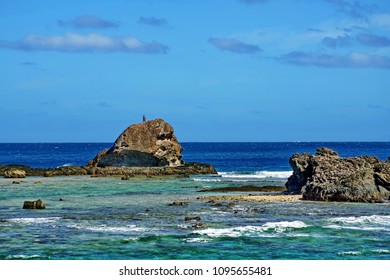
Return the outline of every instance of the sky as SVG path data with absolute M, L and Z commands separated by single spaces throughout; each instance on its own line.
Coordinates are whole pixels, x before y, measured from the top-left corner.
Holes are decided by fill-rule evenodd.
M 390 141 L 390 1 L 386 0 L 130 0 L 91 1 L 39 0 L 0 0 L 0 142 L 114 142 L 117 136 L 129 125 L 141 122 L 143 114 L 149 119 L 162 118 L 173 126 L 180 142 L 235 142 L 334 141 Z

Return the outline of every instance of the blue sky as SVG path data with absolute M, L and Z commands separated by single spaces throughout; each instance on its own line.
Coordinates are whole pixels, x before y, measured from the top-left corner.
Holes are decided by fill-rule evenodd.
M 0 0 L 0 98 L 0 142 L 112 142 L 129 125 L 141 121 L 144 113 L 148 119 L 162 118 L 173 125 L 179 141 L 390 141 L 390 1 L 336 0 L 182 0 L 41 1 Z

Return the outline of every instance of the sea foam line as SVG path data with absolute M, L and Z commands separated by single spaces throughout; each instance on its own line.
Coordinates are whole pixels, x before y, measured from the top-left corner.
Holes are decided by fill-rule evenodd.
M 61 217 L 48 217 L 44 218 L 40 217 L 42 218 L 15 218 L 7 219 L 8 222 L 18 223 L 25 224 L 41 224 L 54 223 L 61 219 Z
M 390 216 L 386 215 L 370 215 L 372 216 L 367 216 L 347 217 L 342 217 L 332 218 L 327 221 L 343 224 L 368 224 L 383 225 L 390 226 Z
M 220 172 L 217 174 L 223 177 L 221 178 L 256 178 L 260 179 L 273 178 L 287 179 L 288 178 L 292 175 L 292 171 L 257 171 L 257 172 L 245 174 L 236 172 Z
M 324 228 L 337 229 L 346 229 L 366 231 L 386 231 L 386 232 L 390 231 L 390 216 L 382 215 L 384 216 L 378 215 L 373 215 L 369 216 L 345 217 L 340 217 L 328 219 L 327 221 L 333 224 L 325 225 Z
M 259 171 L 250 173 L 230 172 L 218 172 L 218 176 L 201 177 L 197 177 L 193 178 L 194 181 L 209 182 L 233 181 L 240 182 L 256 181 L 260 180 L 269 179 L 288 179 L 292 175 L 292 171 Z
M 96 232 L 101 232 L 120 233 L 139 232 L 144 232 L 148 229 L 142 227 L 138 227 L 135 225 L 131 225 L 123 227 L 111 227 L 106 225 L 90 226 L 86 226 L 74 224 L 67 226 L 70 228 L 82 230 L 84 230 Z
M 10 255 L 5 258 L 8 259 L 27 259 L 38 258 L 41 256 L 39 255 L 25 255 L 19 254 L 21 255 Z
M 219 228 L 215 229 L 211 228 L 193 231 L 197 234 L 204 235 L 215 238 L 220 237 L 229 237 L 252 236 L 261 236 L 265 233 L 269 233 L 269 231 L 276 233 L 282 233 L 296 229 L 305 228 L 309 226 L 301 221 L 283 221 L 279 222 L 268 222 L 261 226 L 245 226 L 230 228 Z M 273 235 L 269 237 L 275 237 L 278 235 Z

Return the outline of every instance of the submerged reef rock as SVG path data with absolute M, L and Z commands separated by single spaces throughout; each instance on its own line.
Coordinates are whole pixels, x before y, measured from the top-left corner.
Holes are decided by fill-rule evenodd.
M 25 178 L 26 176 L 26 171 L 25 171 L 21 169 L 11 168 L 12 169 L 5 170 L 4 173 L 4 178 Z
M 294 154 L 290 159 L 290 164 L 293 169 L 293 174 L 287 181 L 286 186 L 289 194 L 297 194 L 302 193 L 302 199 L 306 200 L 325 201 L 356 202 L 382 202 L 390 199 L 390 161 L 382 161 L 376 157 L 370 156 L 362 156 L 347 158 L 341 158 L 336 151 L 326 148 L 319 148 L 315 155 L 309 154 Z
M 183 149 L 175 136 L 173 127 L 162 119 L 157 119 L 129 126 L 117 139 L 112 147 L 101 152 L 89 164 L 96 167 L 105 167 L 109 166 L 118 167 L 132 167 L 137 166 L 150 167 L 165 166 L 176 167 L 184 165 L 181 154 Z

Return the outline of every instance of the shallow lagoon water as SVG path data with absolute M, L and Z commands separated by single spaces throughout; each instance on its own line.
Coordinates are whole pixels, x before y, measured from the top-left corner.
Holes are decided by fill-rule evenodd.
M 22 179 L 20 184 L 12 184 L 12 180 L 0 178 L 1 204 L 0 221 L 0 259 L 234 259 L 390 259 L 390 204 L 299 202 L 265 203 L 234 201 L 215 203 L 199 198 L 205 194 L 196 192 L 201 189 L 231 185 L 232 182 L 211 181 L 216 177 L 211 175 L 208 181 L 199 181 L 197 177 L 189 178 L 135 179 L 124 181 L 116 178 L 64 177 Z M 47 208 L 43 210 L 31 210 L 21 209 L 24 200 L 32 200 L 42 198 Z M 185 221 L 185 217 L 201 217 L 200 221 Z M 185 202 L 185 206 L 169 206 L 174 202 Z M 35 184 L 39 180 L 43 184 Z

